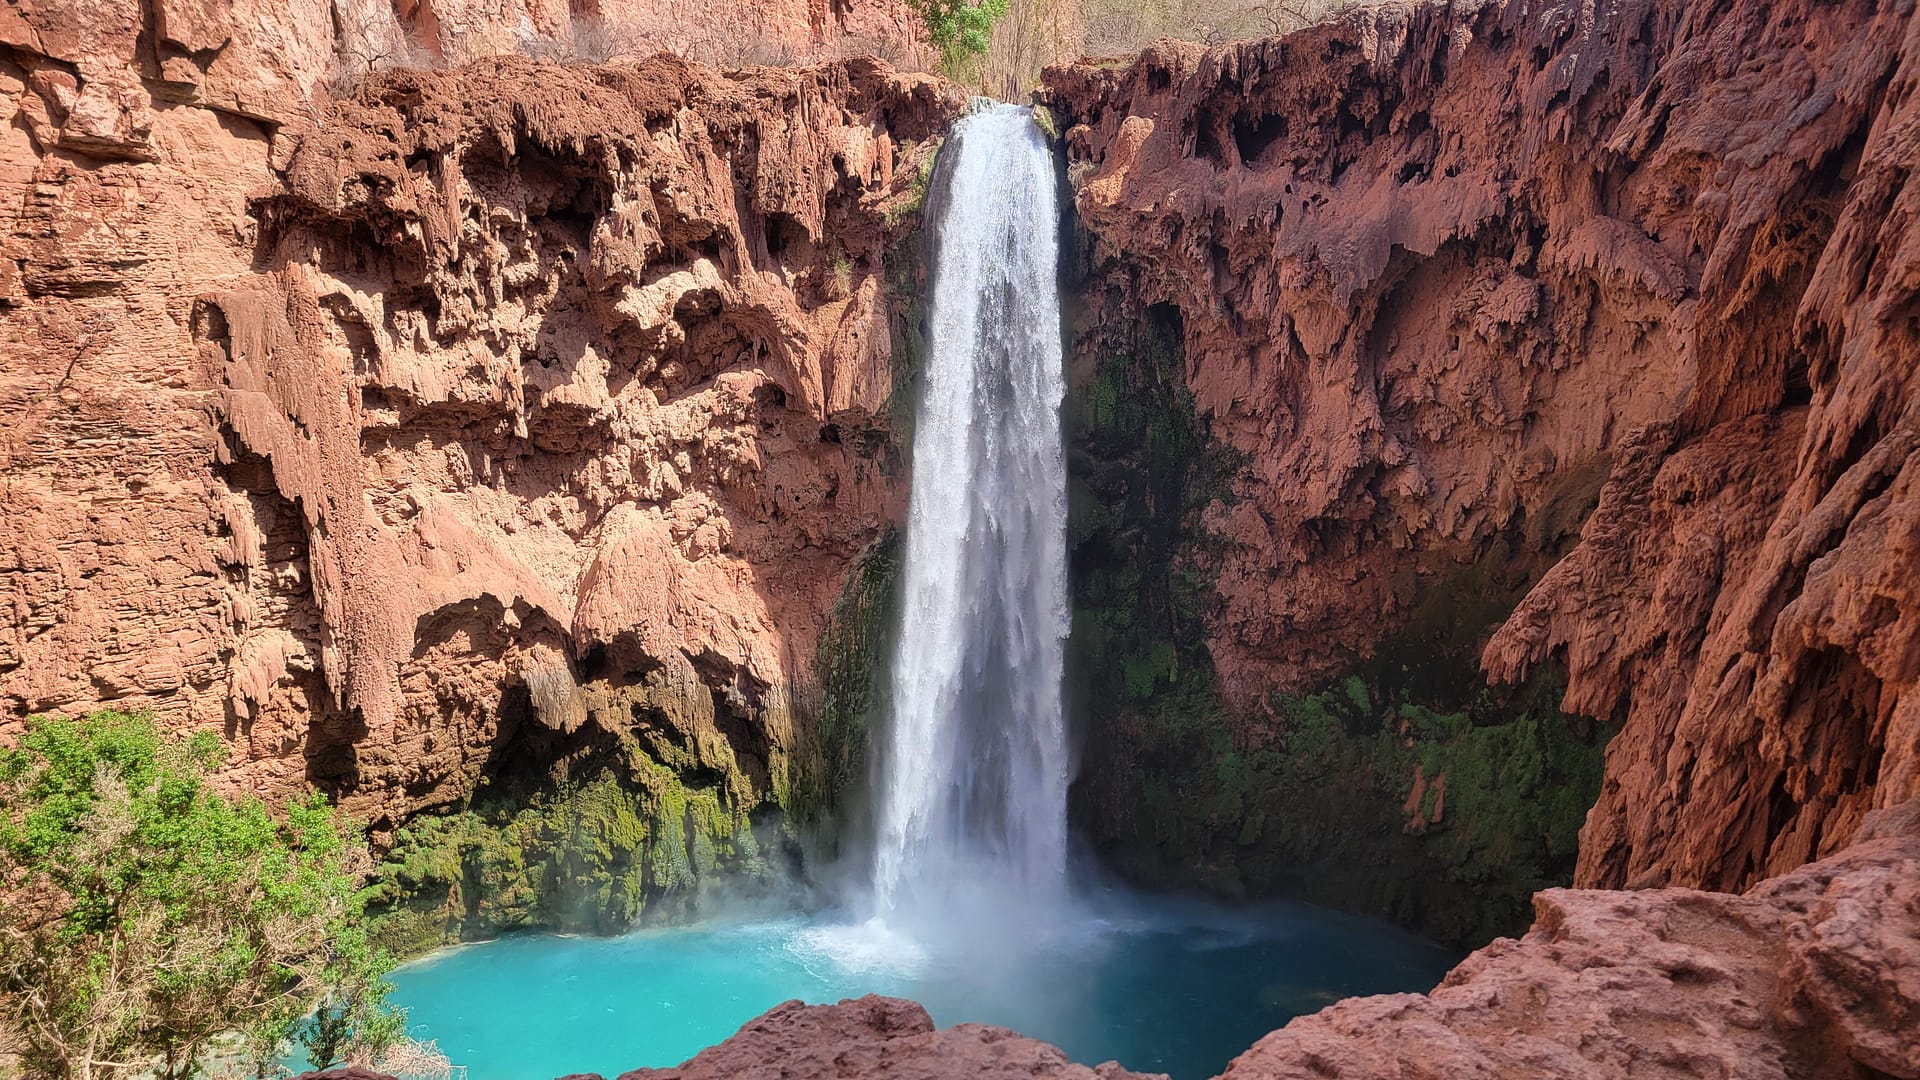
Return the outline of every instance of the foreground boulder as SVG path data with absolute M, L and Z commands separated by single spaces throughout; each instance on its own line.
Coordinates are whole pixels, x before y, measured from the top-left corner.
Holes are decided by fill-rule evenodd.
M 744 1026 L 737 1034 L 673 1069 L 641 1069 L 623 1074 L 618 1080 L 811 1080 L 815 1078 L 874 1076 L 906 1078 L 1043 1078 L 1047 1080 L 1125 1080 L 1159 1074 L 1132 1073 L 1111 1062 L 1092 1068 L 1070 1062 L 1059 1049 L 1000 1027 L 966 1023 L 938 1031 L 924 1008 L 913 1002 L 874 995 L 829 1006 L 809 1006 L 797 1001 L 786 1002 Z
M 1637 891 L 1549 890 L 1536 897 L 1536 926 L 1520 940 L 1502 939 L 1469 957 L 1429 995 L 1390 995 L 1344 1001 L 1269 1035 L 1226 1070 L 1228 1080 L 1304 1077 L 1625 1077 L 1710 1076 L 1750 1078 L 1875 1075 L 1920 1078 L 1920 828 L 1920 807 L 1913 803 L 1872 817 L 1854 847 L 1734 896 L 1686 889 Z

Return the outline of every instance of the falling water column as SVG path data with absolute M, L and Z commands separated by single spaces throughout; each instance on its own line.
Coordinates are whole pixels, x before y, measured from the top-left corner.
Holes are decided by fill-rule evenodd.
M 929 350 L 914 441 L 900 634 L 891 677 L 892 717 L 881 763 L 874 897 L 882 917 L 934 916 L 965 891 L 1026 911 L 1058 899 L 1064 878 L 1068 765 L 1062 701 L 1063 648 L 1069 625 L 1065 546 L 1065 467 L 1060 415 L 1064 384 L 1058 281 L 1058 210 L 1053 157 L 1029 109 L 993 104 L 962 118 L 949 141 L 933 208 L 936 243 Z

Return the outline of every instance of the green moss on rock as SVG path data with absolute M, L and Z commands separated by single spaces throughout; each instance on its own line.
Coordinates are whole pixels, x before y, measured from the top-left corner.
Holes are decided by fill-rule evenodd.
M 846 792 L 865 774 L 871 725 L 883 708 L 885 652 L 896 604 L 901 539 L 897 530 L 890 529 L 855 560 L 820 640 L 815 661 L 815 676 L 821 690 L 820 703 L 802 733 L 789 787 L 780 800 L 791 816 L 803 826 L 817 826 L 840 805 Z
M 582 781 L 486 793 L 452 813 L 421 816 L 400 829 L 379 869 L 371 901 L 383 943 L 404 956 L 453 941 L 481 939 L 516 929 L 536 927 L 575 932 L 614 933 L 651 919 L 687 916 L 704 887 L 723 878 L 731 885 L 768 881 L 774 875 L 748 804 L 734 798 L 734 788 L 709 772 L 693 772 L 700 785 L 661 762 L 635 740 L 617 760 L 603 761 Z
M 1046 105 L 1034 105 L 1032 109 L 1035 123 L 1049 142 L 1057 144 L 1061 139 L 1061 134 L 1056 116 Z
M 903 217 L 904 225 L 884 256 L 884 278 L 889 297 L 889 325 L 890 329 L 888 423 L 896 456 L 902 456 L 910 449 L 922 374 L 926 360 L 928 307 L 926 292 L 925 224 L 917 201 L 910 216 Z

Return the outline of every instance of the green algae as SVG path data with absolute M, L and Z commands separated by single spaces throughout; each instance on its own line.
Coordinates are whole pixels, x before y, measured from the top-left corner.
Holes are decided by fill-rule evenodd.
M 797 824 L 815 828 L 828 822 L 849 792 L 865 775 L 871 727 L 883 708 L 884 655 L 896 608 L 900 553 L 899 531 L 890 528 L 854 561 L 819 642 L 815 660 L 815 677 L 820 689 L 820 703 L 804 730 L 789 784 L 780 801 Z
M 927 293 L 927 230 L 922 210 L 935 158 L 929 154 L 919 175 L 912 204 L 896 217 L 889 211 L 889 223 L 897 226 L 897 233 L 883 255 L 883 277 L 889 300 L 889 391 L 887 417 L 894 453 L 903 457 L 910 447 L 928 346 L 927 327 L 929 312 Z
M 921 212 L 930 189 L 938 153 L 944 143 L 944 138 L 934 138 L 929 144 L 931 148 L 921 159 L 910 179 L 905 198 L 886 207 L 883 213 L 883 219 L 888 226 L 897 225 L 911 217 L 917 217 Z M 907 158 L 912 156 L 914 148 L 911 143 L 900 148 L 899 158 Z
M 484 793 L 456 811 L 419 816 L 399 829 L 377 873 L 370 901 L 382 943 L 400 955 L 411 955 L 452 941 L 482 939 L 515 929 L 539 927 L 567 932 L 614 933 L 645 921 L 689 915 L 702 890 L 723 880 L 730 885 L 769 881 L 775 873 L 750 811 L 756 803 L 738 800 L 735 785 L 707 770 L 686 775 L 659 761 L 636 739 L 626 743 L 618 760 L 603 762 L 583 780 Z
M 1049 143 L 1058 144 L 1061 138 L 1061 134 L 1057 119 L 1051 109 L 1043 105 L 1034 105 L 1032 109 L 1034 120 L 1037 125 Z

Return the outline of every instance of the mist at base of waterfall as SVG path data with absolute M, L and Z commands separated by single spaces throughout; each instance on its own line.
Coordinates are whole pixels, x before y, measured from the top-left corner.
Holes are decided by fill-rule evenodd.
M 921 1001 L 940 1027 L 968 1021 L 998 1024 L 1057 1045 L 1076 1061 L 1093 1064 L 1112 1059 L 1134 1070 L 1168 1072 L 1177 1080 L 1209 1078 L 1265 1033 L 1346 996 L 1430 989 L 1459 956 L 1384 924 L 1302 905 L 1274 903 L 1232 908 L 1106 889 L 1076 901 L 1042 933 L 1023 934 L 1016 948 L 964 931 L 927 935 L 872 919 L 857 922 L 827 913 L 644 930 L 611 939 L 528 934 L 448 950 L 403 967 L 394 975 L 396 1003 L 409 1007 L 414 1037 L 433 1040 L 475 1080 L 522 1080 L 594 1071 L 610 1078 L 634 1067 L 675 1065 L 734 1033 L 743 1023 L 785 1000 L 828 1003 L 873 992 Z

